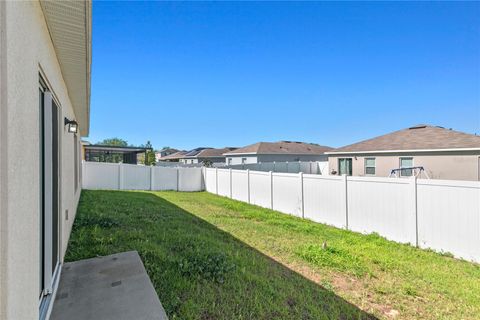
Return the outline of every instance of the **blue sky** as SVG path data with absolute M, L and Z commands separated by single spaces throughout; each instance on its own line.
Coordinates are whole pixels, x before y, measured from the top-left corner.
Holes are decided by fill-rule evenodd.
M 167 146 L 189 149 L 199 146 L 242 146 L 260 141 L 294 140 L 311 142 L 337 147 L 420 123 L 435 124 L 466 132 L 480 134 L 480 3 L 287 3 L 111 2 L 95 1 L 93 5 L 93 50 L 90 142 L 96 142 L 105 138 L 120 137 L 132 144 L 141 144 L 150 139 L 155 148 Z

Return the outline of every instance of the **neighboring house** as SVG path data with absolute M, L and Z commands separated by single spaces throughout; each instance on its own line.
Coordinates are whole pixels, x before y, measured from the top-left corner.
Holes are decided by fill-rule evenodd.
M 212 148 L 204 147 L 200 147 L 187 151 L 185 154 L 180 160 L 179 158 L 179 162 L 184 164 L 188 164 L 199 163 L 196 161 L 194 161 L 194 158 L 197 154 L 206 149 L 210 149 Z
M 89 134 L 90 96 L 91 34 L 91 1 L 45 1 L 0 1 L 0 221 L 0 319 L 43 320 L 53 303 L 61 269 L 81 190 L 81 154 L 80 137 Z
M 179 152 L 179 150 L 172 148 L 164 148 L 155 152 L 155 158 L 157 162 L 163 160 L 161 159 L 172 154 Z
M 86 161 L 97 162 L 124 163 L 129 164 L 138 164 L 138 155 L 143 154 L 145 159 L 147 152 L 152 150 L 152 148 L 139 147 L 129 146 L 119 146 L 103 145 L 95 144 L 97 145 L 87 144 L 89 145 L 83 144 L 83 152 L 84 158 L 82 159 Z
M 388 177 L 393 169 L 417 167 L 423 167 L 427 175 L 422 174 L 418 177 L 428 177 L 438 179 L 469 180 L 480 180 L 480 136 L 455 131 L 441 127 L 426 125 L 419 125 L 346 146 L 328 152 L 330 173 L 359 176 L 369 176 Z M 397 172 L 397 176 L 412 176 L 420 171 L 417 169 L 402 169 Z
M 282 141 L 278 142 L 259 142 L 224 154 L 226 158 L 226 164 L 229 165 L 254 163 L 265 162 L 284 162 L 313 161 L 327 161 L 327 157 L 324 153 L 327 151 L 332 150 L 333 148 L 316 144 L 288 141 Z
M 178 162 L 184 157 L 187 152 L 188 151 L 179 151 L 172 154 L 165 156 L 161 158 L 160 162 Z
M 209 161 L 213 163 L 225 163 L 225 158 L 224 153 L 233 151 L 237 148 L 231 147 L 226 147 L 224 148 L 197 148 L 192 150 L 185 154 L 184 158 L 180 160 L 183 163 L 188 164 L 192 164 L 201 163 L 205 161 Z

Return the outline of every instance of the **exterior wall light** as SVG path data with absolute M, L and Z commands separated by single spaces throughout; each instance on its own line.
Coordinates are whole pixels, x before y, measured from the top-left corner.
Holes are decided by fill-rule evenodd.
M 78 123 L 74 120 L 70 120 L 66 118 L 65 118 L 64 122 L 65 126 L 68 125 L 68 132 L 71 133 L 77 133 L 78 131 Z

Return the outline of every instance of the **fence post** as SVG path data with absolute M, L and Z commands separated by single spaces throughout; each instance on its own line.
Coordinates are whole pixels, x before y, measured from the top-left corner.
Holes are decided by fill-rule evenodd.
M 202 166 L 204 167 L 202 167 L 202 172 L 203 184 L 204 186 L 203 187 L 204 191 L 208 191 L 206 190 L 207 188 L 207 167 Z
M 118 175 L 119 173 L 118 186 L 118 190 L 122 190 L 123 188 L 124 181 L 122 180 L 124 179 L 123 175 L 124 167 L 123 169 L 123 164 L 121 163 L 119 163 L 119 170 Z
M 411 184 L 413 191 L 412 189 L 414 199 L 413 200 L 413 208 L 415 216 L 415 243 L 417 248 L 419 245 L 418 225 L 418 216 L 417 197 L 417 178 L 414 174 L 411 180 Z
M 218 196 L 218 168 L 215 168 L 215 177 L 216 181 L 215 182 L 215 187 L 216 193 Z
M 301 199 L 301 210 L 302 218 L 304 218 L 304 181 L 303 172 L 300 172 L 299 175 L 300 181 Z
M 233 196 L 232 189 L 232 170 L 230 167 L 229 171 L 229 175 L 230 189 L 230 198 L 234 197 Z
M 250 205 L 250 169 L 248 169 L 246 170 L 247 178 L 247 200 Z
M 347 230 L 349 229 L 348 210 L 348 184 L 347 175 L 345 174 L 341 176 L 343 177 L 343 179 L 345 199 L 345 219 L 346 225 L 345 225 Z
M 272 171 L 269 171 L 270 179 L 270 187 L 271 203 L 271 208 L 273 211 L 274 206 L 273 189 L 273 175 Z
M 154 167 L 152 166 L 150 166 L 150 189 L 151 191 L 154 190 L 154 169 L 153 171 Z
M 180 168 L 177 167 L 176 170 L 176 190 L 178 193 L 179 189 L 179 178 L 180 174 L 179 172 Z
M 85 183 L 84 185 L 86 174 L 87 174 L 86 172 L 87 168 L 85 167 L 87 167 L 86 162 L 85 160 L 82 160 L 82 170 L 80 176 L 81 183 L 81 187 L 82 189 L 85 188 Z

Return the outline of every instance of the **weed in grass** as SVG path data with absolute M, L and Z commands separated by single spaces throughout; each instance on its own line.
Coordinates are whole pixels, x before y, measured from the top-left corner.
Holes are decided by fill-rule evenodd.
M 330 245 L 324 248 L 323 246 L 314 244 L 314 245 L 301 246 L 297 253 L 301 258 L 317 266 L 334 268 L 339 271 L 344 271 L 351 272 L 358 277 L 364 276 L 368 271 L 367 267 L 356 257 L 343 250 Z
M 412 296 L 418 296 L 418 294 L 415 288 L 409 285 L 408 285 L 403 288 L 404 289 L 404 293 L 407 295 Z
M 120 226 L 120 223 L 116 220 L 112 218 L 103 216 L 89 215 L 80 215 L 80 216 L 76 218 L 74 226 L 74 230 L 75 229 L 83 227 L 88 227 L 97 226 L 103 228 L 110 228 Z
M 224 253 L 207 253 L 195 251 L 180 261 L 178 265 L 181 273 L 186 276 L 199 278 L 207 280 L 211 280 L 220 283 L 225 282 L 227 275 L 235 269 L 235 265 L 230 261 Z
M 320 285 L 326 289 L 333 292 L 334 288 L 330 281 L 329 281 L 325 279 L 324 279 L 320 281 Z

